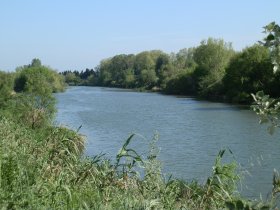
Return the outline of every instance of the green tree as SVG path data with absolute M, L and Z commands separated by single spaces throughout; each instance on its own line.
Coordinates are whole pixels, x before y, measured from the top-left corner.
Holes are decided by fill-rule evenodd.
M 170 62 L 168 54 L 162 53 L 157 57 L 155 67 L 155 69 L 157 76 L 159 76 L 163 70 L 165 66 L 169 64 Z
M 36 58 L 34 58 L 31 63 L 32 64 L 28 66 L 33 67 L 38 67 L 42 66 L 41 61 L 40 59 Z
M 19 116 L 19 120 L 25 124 L 34 128 L 41 127 L 50 123 L 54 116 L 55 110 L 55 99 L 52 93 L 55 92 L 64 90 L 64 84 L 63 77 L 48 67 L 42 65 L 38 65 L 38 62 L 35 62 L 35 66 L 33 61 L 32 64 L 18 68 L 17 75 L 15 81 L 15 89 L 18 93 L 15 98 L 11 102 L 11 107 L 15 107 L 14 113 L 19 113 L 15 116 Z M 16 104 L 15 106 L 12 104 Z
M 135 75 L 139 76 L 140 75 L 142 70 L 147 69 L 145 70 L 151 69 L 155 69 L 155 62 L 152 57 L 150 53 L 147 50 L 136 55 L 134 65 Z
M 122 55 L 117 55 L 110 59 L 108 70 L 111 74 L 112 79 L 111 84 L 113 86 L 121 87 L 125 86 L 125 81 L 126 73 L 128 72 L 130 72 L 126 70 L 133 68 L 134 56 L 135 55 L 128 55 L 120 54 Z
M 230 62 L 228 67 L 226 70 L 226 74 L 223 80 L 226 95 L 228 99 L 233 102 L 248 102 L 253 101 L 249 93 L 254 93 L 261 90 L 265 90 L 266 92 L 270 92 L 272 84 L 274 80 L 273 71 L 273 66 L 272 66 L 268 49 L 260 45 L 256 44 L 243 50 L 242 52 L 235 55 Z
M 151 88 L 156 85 L 158 79 L 157 77 L 154 69 L 143 69 L 140 74 L 140 78 L 141 86 L 143 86 L 147 88 Z
M 80 78 L 73 73 L 71 72 L 67 72 L 65 75 L 65 82 L 70 85 L 76 85 L 80 84 L 81 80 Z
M 124 71 L 124 76 L 123 87 L 128 88 L 134 88 L 135 86 L 135 79 L 134 70 L 132 69 L 126 69 L 125 73 Z
M 112 79 L 112 75 L 110 71 L 109 70 L 110 63 L 110 59 L 105 59 L 101 61 L 98 67 L 98 70 L 100 75 L 99 79 L 99 83 L 104 86 L 109 86 L 111 83 Z
M 195 61 L 194 60 L 194 56 L 195 48 L 186 48 L 179 50 L 179 51 L 176 55 L 176 59 L 174 63 L 175 66 L 180 69 L 194 68 L 196 65 Z
M 221 39 L 217 39 L 209 38 L 206 42 L 206 40 L 202 41 L 200 45 L 195 49 L 193 54 L 193 58 L 197 66 L 194 73 L 195 78 L 197 81 L 198 87 L 200 94 L 205 96 L 210 95 L 215 95 L 219 93 L 224 75 L 225 75 L 225 70 L 231 58 L 234 54 L 231 44 L 225 42 Z

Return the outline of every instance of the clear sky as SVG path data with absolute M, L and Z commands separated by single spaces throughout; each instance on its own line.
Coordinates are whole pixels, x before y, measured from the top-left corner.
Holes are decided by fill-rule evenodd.
M 280 0 L 0 0 L 0 69 L 10 71 L 14 70 L 18 66 L 30 63 L 33 58 L 40 58 L 42 63 L 60 71 L 69 70 L 82 70 L 86 68 L 94 68 L 102 59 L 119 54 L 137 53 L 146 50 L 159 49 L 168 53 L 176 52 L 180 49 L 199 45 L 200 41 L 209 37 L 222 38 L 228 42 L 232 42 L 234 49 L 239 50 L 254 43 L 263 38 L 262 27 L 274 20 L 280 25 Z

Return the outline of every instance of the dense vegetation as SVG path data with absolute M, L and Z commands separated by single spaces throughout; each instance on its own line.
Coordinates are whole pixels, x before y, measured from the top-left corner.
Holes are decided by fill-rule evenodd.
M 15 73 L 0 72 L 0 152 L 0 209 L 226 209 L 269 209 L 275 207 L 280 184 L 279 177 L 275 176 L 271 195 L 266 202 L 252 202 L 240 196 L 236 189 L 238 179 L 236 162 L 223 163 L 222 158 L 226 151 L 220 151 L 213 166 L 213 173 L 203 184 L 193 181 L 189 183 L 171 178 L 166 179 L 161 172 L 160 164 L 157 158 L 156 135 L 151 144 L 147 157 L 140 156 L 136 151 L 129 147 L 129 143 L 133 140 L 133 134 L 127 139 L 114 160 L 108 160 L 101 155 L 89 158 L 83 156 L 84 142 L 84 137 L 69 129 L 62 127 L 56 127 L 52 123 L 55 111 L 55 99 L 51 93 L 64 90 L 63 78 L 50 68 L 42 65 L 39 59 L 34 59 L 31 64 L 18 68 Z M 169 56 L 159 51 L 145 52 L 136 56 L 131 55 L 119 57 L 131 60 L 126 64 L 134 69 L 126 68 L 125 74 L 118 74 L 119 71 L 112 66 L 112 73 L 100 69 L 110 67 L 111 59 L 101 62 L 98 73 L 98 80 L 117 87 L 121 84 L 131 84 L 124 87 L 142 87 L 141 83 L 148 88 L 158 85 L 165 90 L 171 81 L 175 84 L 185 81 L 195 90 L 202 94 L 217 94 L 225 90 L 224 82 L 240 75 L 230 70 L 231 74 L 230 78 L 225 76 L 228 62 L 238 63 L 238 68 L 248 64 L 246 55 L 258 50 L 256 57 L 250 58 L 252 68 L 258 72 L 259 65 L 269 66 L 269 63 L 259 64 L 270 57 L 264 47 L 254 46 L 239 54 L 234 54 L 230 46 L 219 40 L 210 40 L 201 45 L 198 52 L 193 49 L 180 52 L 184 55 L 188 55 L 191 59 L 184 63 L 181 70 L 174 68 Z M 246 84 L 245 88 L 261 88 L 263 84 L 251 82 L 246 77 L 241 85 Z M 255 77 L 260 78 L 268 75 L 263 72 Z M 165 76 L 171 70 L 172 79 Z M 213 51 L 207 48 L 212 45 L 216 46 Z M 206 56 L 214 53 L 216 58 Z M 153 74 L 152 67 L 158 69 Z M 200 57 L 205 51 L 205 57 Z M 264 100 L 259 93 L 258 97 Z M 115 61 L 120 65 L 124 63 Z M 137 74 L 133 72 L 137 68 Z
M 75 71 L 73 72 L 69 71 L 63 72 L 67 83 L 71 85 L 94 85 L 114 87 L 143 89 L 152 90 L 160 90 L 166 93 L 175 94 L 194 95 L 205 98 L 237 103 L 247 103 L 252 102 L 252 98 L 250 94 L 264 89 L 269 94 L 275 96 L 280 96 L 279 90 L 280 86 L 279 80 L 280 74 L 273 75 L 273 67 L 268 49 L 260 44 L 256 44 L 250 47 L 244 49 L 240 52 L 235 52 L 229 43 L 224 42 L 222 39 L 216 39 L 210 38 L 201 42 L 199 46 L 187 49 L 183 49 L 176 53 L 167 54 L 159 50 L 147 51 L 142 52 L 136 55 L 131 54 L 127 55 L 123 54 L 112 57 L 101 61 L 99 65 L 93 70 L 82 72 Z

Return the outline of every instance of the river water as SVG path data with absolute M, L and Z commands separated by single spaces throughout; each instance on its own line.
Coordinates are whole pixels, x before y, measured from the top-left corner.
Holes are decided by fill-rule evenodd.
M 260 193 L 264 199 L 272 188 L 272 177 L 274 168 L 280 171 L 280 130 L 271 136 L 267 131 L 266 126 L 258 124 L 258 117 L 250 110 L 232 105 L 198 100 L 194 98 L 170 96 L 154 93 L 133 92 L 128 90 L 94 87 L 69 87 L 66 92 L 56 94 L 58 111 L 56 120 L 57 124 L 67 126 L 75 130 L 82 126 L 79 132 L 87 136 L 87 144 L 85 154 L 90 157 L 104 152 L 107 157 L 113 160 L 118 151 L 129 135 L 133 133 L 137 134 L 133 140 L 131 147 L 143 155 L 147 155 L 148 147 L 155 134 L 159 134 L 158 146 L 160 151 L 159 158 L 162 163 L 163 172 L 168 175 L 188 181 L 195 179 L 203 183 L 210 174 L 217 154 L 222 149 L 230 149 L 233 154 L 228 153 L 225 160 L 234 160 L 238 162 L 242 179 L 240 186 L 241 193 L 251 198 L 260 198 Z

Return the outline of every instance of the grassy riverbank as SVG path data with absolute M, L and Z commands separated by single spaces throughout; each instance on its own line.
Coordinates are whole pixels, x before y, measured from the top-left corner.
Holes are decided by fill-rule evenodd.
M 130 142 L 134 140 L 132 134 L 124 143 L 115 159 L 109 160 L 104 156 L 88 157 L 82 156 L 86 138 L 68 128 L 52 126 L 51 119 L 54 102 L 52 96 L 33 88 L 31 88 L 22 92 L 7 94 L 0 111 L 0 130 L 1 148 L 0 159 L 1 169 L 0 208 L 5 209 L 227 209 L 240 209 L 243 205 L 253 209 L 272 208 L 276 197 L 269 199 L 267 204 L 258 202 L 251 202 L 240 196 L 236 189 L 239 179 L 237 166 L 236 162 L 222 163 L 222 157 L 226 151 L 220 151 L 213 166 L 212 174 L 205 183 L 189 182 L 165 177 L 161 170 L 161 165 L 157 158 L 158 152 L 156 145 L 157 137 L 152 140 L 147 157 L 139 156 L 136 150 L 130 147 Z
M 86 158 L 82 156 L 84 138 L 75 132 L 65 128 L 52 126 L 34 129 L 20 125 L 2 116 L 0 120 L 1 154 L 1 175 L 0 204 L 3 209 L 81 209 L 198 209 L 217 209 L 233 205 L 241 199 L 235 190 L 238 179 L 235 163 L 222 164 L 221 161 L 224 151 L 220 152 L 214 165 L 212 175 L 205 184 L 201 185 L 195 182 L 188 183 L 174 179 L 166 179 L 161 172 L 160 163 L 156 158 L 157 150 L 155 145 L 151 144 L 149 157 L 141 157 L 129 147 L 129 141 L 133 141 L 133 135 L 128 139 L 114 160 L 107 160 L 102 157 Z M 144 170 L 144 176 L 139 176 L 140 170 Z
M 240 196 L 237 190 L 239 179 L 237 162 L 223 163 L 222 158 L 226 151 L 220 151 L 213 165 L 212 174 L 205 183 L 198 183 L 194 180 L 190 182 L 165 177 L 161 170 L 161 165 L 157 158 L 158 152 L 156 144 L 157 136 L 152 140 L 147 157 L 140 156 L 134 148 L 130 148 L 130 143 L 133 139 L 133 134 L 126 140 L 114 159 L 109 160 L 103 155 L 92 157 L 84 157 L 85 137 L 67 128 L 54 126 L 52 122 L 55 115 L 55 99 L 51 93 L 64 90 L 64 85 L 62 79 L 56 72 L 42 65 L 38 60 L 34 59 L 30 65 L 24 66 L 15 73 L 7 73 L 1 72 L 0 119 L 0 136 L 1 142 L 0 147 L 0 205 L 1 209 L 227 209 L 265 209 L 274 208 L 279 190 L 279 183 L 275 183 L 271 196 L 266 202 L 252 202 Z

